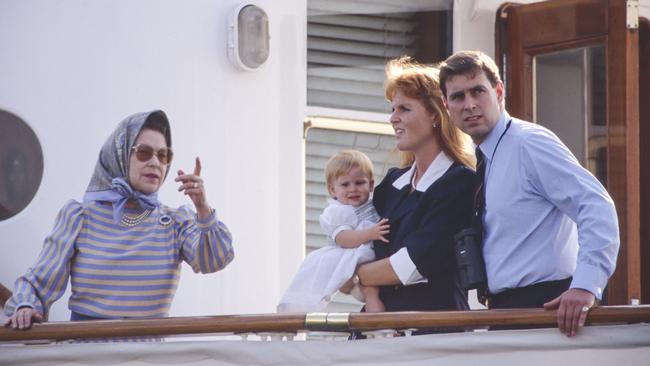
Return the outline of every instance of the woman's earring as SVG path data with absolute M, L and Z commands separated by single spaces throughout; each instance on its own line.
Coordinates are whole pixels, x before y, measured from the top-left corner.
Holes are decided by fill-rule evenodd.
M 433 125 L 434 130 L 436 127 L 437 129 L 437 125 L 435 122 Z

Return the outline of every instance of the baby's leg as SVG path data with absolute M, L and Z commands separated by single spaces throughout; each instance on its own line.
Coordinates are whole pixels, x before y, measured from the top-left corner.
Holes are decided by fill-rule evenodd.
M 379 297 L 379 287 L 375 286 L 360 286 L 363 294 L 365 298 L 365 311 L 369 313 L 386 312 L 385 307 L 383 303 Z

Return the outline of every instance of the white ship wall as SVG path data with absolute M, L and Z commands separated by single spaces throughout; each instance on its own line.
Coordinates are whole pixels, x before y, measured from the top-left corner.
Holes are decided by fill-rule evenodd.
M 175 152 L 171 175 L 161 190 L 161 201 L 174 207 L 191 201 L 176 191 L 177 186 L 171 179 L 178 168 L 192 171 L 195 155 L 202 159 L 209 201 L 232 230 L 237 255 L 233 263 L 219 274 L 196 275 L 184 264 L 182 278 L 171 313 L 177 315 L 271 312 L 275 304 L 303 254 L 303 159 L 302 120 L 305 114 L 306 67 L 305 54 L 306 3 L 298 0 L 258 1 L 270 17 L 271 47 L 269 60 L 256 72 L 237 71 L 228 61 L 226 43 L 226 16 L 240 2 L 232 0 L 124 0 L 102 1 L 74 0 L 0 0 L 0 108 L 19 115 L 31 126 L 41 141 L 44 157 L 44 175 L 39 191 L 27 209 L 0 224 L 0 283 L 10 286 L 35 260 L 61 206 L 70 198 L 81 199 L 92 172 L 99 149 L 118 122 L 131 113 L 160 108 L 167 112 L 171 122 Z M 50 320 L 68 320 L 67 294 L 53 306 Z

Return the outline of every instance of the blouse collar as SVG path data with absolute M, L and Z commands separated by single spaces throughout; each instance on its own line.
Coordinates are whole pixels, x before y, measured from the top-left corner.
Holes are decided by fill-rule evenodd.
M 429 166 L 424 174 L 414 189 L 421 192 L 424 192 L 447 171 L 453 162 L 442 150 Z M 410 169 L 393 182 L 393 186 L 399 190 L 401 190 L 406 185 L 411 183 L 411 180 L 415 173 L 416 167 L 414 163 Z

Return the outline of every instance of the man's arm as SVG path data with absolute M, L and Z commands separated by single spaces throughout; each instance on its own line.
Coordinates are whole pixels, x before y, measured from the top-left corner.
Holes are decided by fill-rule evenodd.
M 544 306 L 548 309 L 558 309 L 558 325 L 561 331 L 569 336 L 575 335 L 578 327 L 583 325 L 588 309 L 593 306 L 595 299 L 602 298 L 602 291 L 614 270 L 620 242 L 616 211 L 612 200 L 605 189 L 592 174 L 582 167 L 564 144 L 555 136 L 545 131 L 539 130 L 530 136 L 522 146 L 521 155 L 524 166 L 535 189 L 577 224 L 579 249 L 576 267 L 570 289 Z

